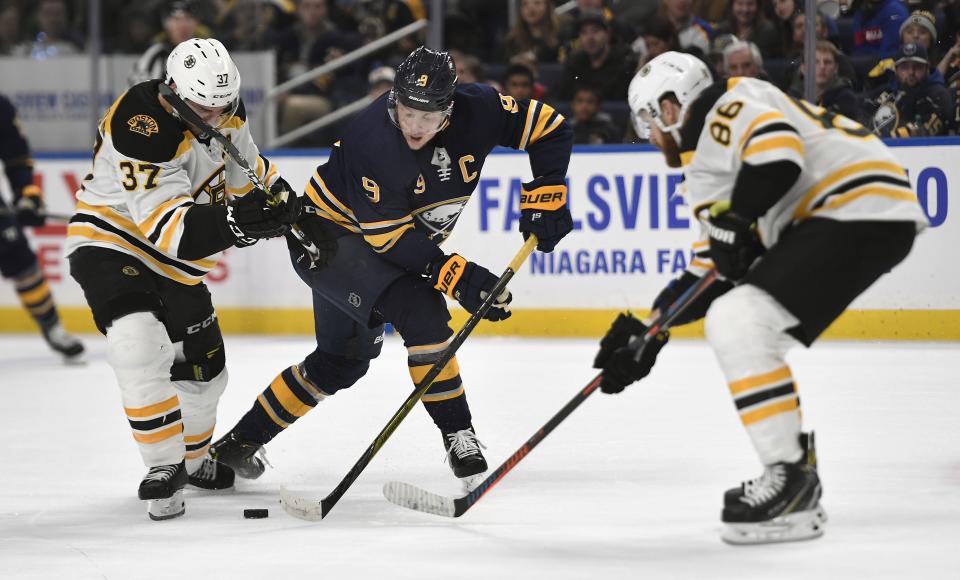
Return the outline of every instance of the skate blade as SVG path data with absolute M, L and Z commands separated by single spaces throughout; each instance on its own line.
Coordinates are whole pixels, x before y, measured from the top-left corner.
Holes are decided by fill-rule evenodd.
M 724 542 L 734 545 L 746 545 L 776 543 L 807 540 L 818 538 L 824 534 L 824 525 L 827 520 L 826 512 L 820 505 L 814 509 L 795 513 L 773 519 L 765 522 L 751 523 L 727 523 L 721 537 Z
M 157 521 L 165 520 L 179 517 L 185 513 L 185 504 L 183 494 L 183 490 L 178 490 L 170 498 L 165 498 L 148 500 L 148 515 L 152 520 Z
M 69 366 L 85 366 L 88 362 L 84 352 L 76 355 L 67 355 L 61 354 L 62 361 L 64 365 Z

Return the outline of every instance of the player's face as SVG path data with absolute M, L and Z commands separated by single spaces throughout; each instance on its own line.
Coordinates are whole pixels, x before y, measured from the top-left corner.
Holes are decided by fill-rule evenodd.
M 214 127 L 219 127 L 223 119 L 222 117 L 229 107 L 209 107 L 193 102 L 189 100 L 185 100 L 188 106 L 204 121 L 208 124 Z
M 439 131 L 445 119 L 445 114 L 441 112 L 429 112 L 421 111 L 407 107 L 401 103 L 397 103 L 396 110 L 397 122 L 408 146 L 414 150 L 420 150 Z
M 663 131 L 656 122 L 651 119 L 648 122 L 650 129 L 650 142 L 659 149 L 663 153 L 668 166 L 676 168 L 681 166 L 679 151 L 679 146 L 671 134 Z M 660 101 L 662 121 L 663 125 L 668 127 L 674 124 L 679 120 L 680 110 L 680 106 L 668 99 L 664 99 Z

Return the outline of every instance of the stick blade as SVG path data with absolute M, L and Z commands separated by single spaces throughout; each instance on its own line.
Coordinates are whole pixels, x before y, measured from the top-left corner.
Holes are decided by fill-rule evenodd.
M 457 517 L 456 511 L 455 500 L 438 494 L 433 493 L 407 483 L 395 481 L 390 481 L 383 486 L 383 495 L 388 501 L 405 508 L 435 515 L 449 517 Z
M 321 521 L 324 515 L 320 501 L 295 495 L 281 485 L 280 492 L 280 503 L 286 513 L 296 518 L 307 521 L 316 522 Z

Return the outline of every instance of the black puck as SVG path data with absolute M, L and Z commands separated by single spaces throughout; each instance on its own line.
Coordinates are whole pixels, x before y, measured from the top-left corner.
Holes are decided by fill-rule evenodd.
M 243 512 L 244 518 L 251 519 L 258 519 L 267 518 L 269 514 L 268 509 L 244 509 Z

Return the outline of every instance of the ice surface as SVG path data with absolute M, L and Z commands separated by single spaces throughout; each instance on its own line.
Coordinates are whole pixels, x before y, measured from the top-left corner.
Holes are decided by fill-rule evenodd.
M 664 350 L 651 377 L 616 397 L 596 393 L 462 518 L 453 520 L 405 510 L 386 502 L 379 490 L 387 480 L 405 481 L 454 497 L 460 489 L 444 462 L 440 436 L 422 408 L 413 411 L 326 520 L 314 524 L 286 516 L 277 502 L 280 484 L 319 499 L 335 486 L 411 390 L 402 344 L 392 337 L 367 376 L 353 388 L 327 400 L 267 447 L 273 468 L 256 482 L 240 481 L 237 491 L 217 494 L 188 491 L 186 516 L 165 522 L 150 522 L 135 491 L 144 470 L 124 417 L 101 337 L 88 336 L 90 363 L 79 369 L 60 365 L 37 336 L 0 336 L 0 438 L 0 578 L 235 578 L 430 579 L 757 578 L 794 579 L 960 578 L 960 344 L 824 343 L 789 359 L 800 389 L 806 428 L 815 428 L 829 521 L 824 538 L 806 543 L 745 547 L 729 547 L 719 540 L 721 496 L 725 489 L 760 472 L 712 354 L 704 343 L 675 341 Z M 499 465 L 589 380 L 596 341 L 475 338 L 468 340 L 458 356 L 479 436 L 491 465 Z M 228 336 L 226 344 L 231 383 L 221 403 L 218 435 L 233 425 L 278 371 L 304 357 L 312 348 L 309 340 Z M 243 508 L 270 508 L 268 520 L 243 520 Z

